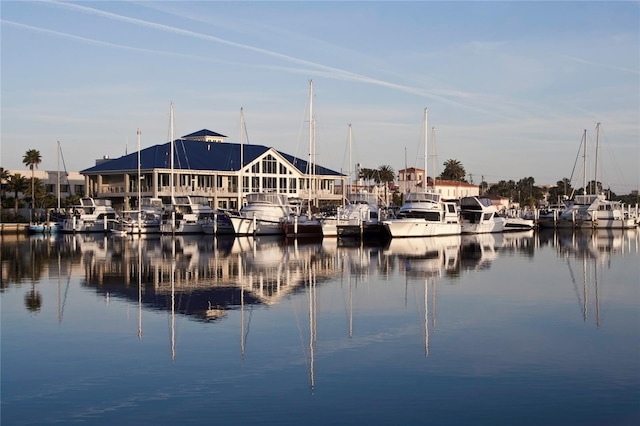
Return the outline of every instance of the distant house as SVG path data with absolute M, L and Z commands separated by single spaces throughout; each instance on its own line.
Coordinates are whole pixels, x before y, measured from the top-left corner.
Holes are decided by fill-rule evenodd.
M 427 183 L 428 187 L 433 188 L 441 195 L 442 199 L 448 200 L 451 199 L 458 199 L 465 196 L 475 196 L 479 195 L 479 186 L 460 181 L 427 178 Z M 410 192 L 419 191 L 423 190 L 424 186 L 424 169 L 412 168 L 403 169 L 398 171 L 398 191 L 403 194 Z
M 33 174 L 34 178 L 40 181 L 44 188 L 45 192 L 53 196 L 58 197 L 58 181 L 59 183 L 60 199 L 64 199 L 73 195 L 85 195 L 84 177 L 79 172 L 70 172 L 51 170 L 42 170 L 34 169 Z M 7 170 L 10 176 L 18 174 L 30 181 L 32 173 L 30 169 L 19 170 L 17 169 Z M 18 198 L 23 199 L 25 194 L 18 192 Z M 2 185 L 6 189 L 7 182 L 2 181 Z M 13 196 L 13 194 L 6 194 L 8 195 Z
M 206 196 L 213 208 L 238 209 L 243 204 L 242 199 L 247 193 L 269 191 L 285 194 L 290 198 L 311 199 L 315 207 L 325 202 L 340 202 L 343 196 L 335 191 L 336 180 L 344 182 L 345 175 L 318 165 L 309 173 L 308 162 L 272 148 L 260 145 L 231 143 L 225 142 L 226 136 L 204 129 L 175 140 L 173 144 L 173 166 L 171 159 L 171 141 L 140 150 L 140 185 L 141 195 L 163 199 L 167 203 L 171 201 L 172 187 L 174 196 L 187 195 Z M 114 159 L 97 160 L 96 165 L 80 172 L 84 176 L 88 195 L 98 198 L 108 198 L 116 208 L 125 208 L 131 205 L 138 192 L 138 152 Z M 242 188 L 240 193 L 239 186 L 242 177 Z

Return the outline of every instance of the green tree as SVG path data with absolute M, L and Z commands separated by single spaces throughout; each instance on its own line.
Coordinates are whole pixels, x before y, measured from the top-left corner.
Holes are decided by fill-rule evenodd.
M 30 220 L 32 220 L 34 206 L 35 200 L 33 196 L 35 194 L 34 183 L 35 185 L 34 175 L 34 171 L 42 161 L 41 155 L 39 151 L 34 149 L 28 149 L 23 158 L 23 163 L 30 168 L 31 172 L 31 195 L 32 193 L 31 201 L 31 209 Z
M 365 180 L 365 182 L 369 182 L 374 181 L 375 183 L 379 183 L 380 182 L 379 178 L 379 174 L 377 169 L 365 168 L 361 168 L 359 172 L 359 178 Z
M 10 175 L 9 171 L 4 168 L 0 168 L 0 184 L 2 195 L 2 197 L 0 201 L 0 211 L 1 213 L 3 206 L 4 208 L 4 203 L 6 199 L 6 190 L 10 179 Z
M 14 213 L 17 217 L 18 211 L 18 204 L 19 200 L 18 195 L 20 192 L 24 193 L 28 187 L 28 183 L 27 179 L 18 173 L 11 176 L 8 184 L 8 189 L 14 193 Z
M 36 177 L 28 186 L 26 194 L 34 201 L 33 205 L 37 208 L 41 208 L 46 206 L 45 201 L 48 195 L 45 187 L 41 180 Z M 32 194 L 31 191 L 35 191 Z
M 445 180 L 450 180 L 466 182 L 465 178 L 466 172 L 463 166 L 459 160 L 449 159 L 443 163 L 444 169 L 438 178 Z
M 388 205 L 388 199 L 387 195 L 388 183 L 394 182 L 395 178 L 395 171 L 391 166 L 387 165 L 383 165 L 378 168 L 377 173 L 379 181 L 384 184 L 385 194 L 385 205 Z

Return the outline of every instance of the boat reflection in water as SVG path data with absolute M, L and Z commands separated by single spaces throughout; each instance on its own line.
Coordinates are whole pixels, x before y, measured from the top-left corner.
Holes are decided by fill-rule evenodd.
M 313 268 L 313 280 L 319 284 L 346 273 L 350 277 L 361 277 L 388 274 L 396 267 L 408 278 L 436 279 L 444 274 L 455 279 L 463 271 L 488 269 L 497 256 L 498 250 L 532 250 L 534 234 L 530 231 L 521 233 L 461 235 L 390 240 L 385 246 L 341 245 L 332 239 L 312 242 L 287 241 L 281 236 L 232 237 L 222 236 L 215 237 L 194 235 L 167 236 L 163 235 L 130 235 L 123 237 L 83 234 L 63 236 L 62 243 L 81 253 L 86 285 L 94 288 L 106 297 L 116 297 L 138 301 L 148 309 L 167 310 L 201 321 L 216 321 L 225 316 L 227 310 L 237 309 L 245 305 L 274 305 L 292 293 L 306 291 L 310 281 L 309 270 Z
M 67 234 L 30 236 L 6 235 L 1 236 L 3 346 L 3 424 L 77 423 L 130 424 L 133 418 L 149 424 L 207 423 L 214 407 L 218 423 L 245 424 L 329 423 L 404 424 L 425 424 L 425 400 L 438 400 L 431 423 L 492 424 L 525 417 L 532 424 L 610 424 L 630 424 L 637 416 L 638 259 L 640 244 L 638 230 L 570 230 L 396 239 L 379 246 L 362 240 L 345 245 L 337 238 L 317 242 L 287 241 L 285 237 L 243 237 Z M 460 395 L 474 395 L 464 401 L 469 410 L 460 410 Z
M 308 280 L 308 269 L 313 266 L 319 280 L 336 274 L 335 254 L 323 252 L 322 244 L 285 245 L 283 237 L 277 236 L 246 237 L 160 236 L 131 236 L 127 238 L 101 238 L 91 239 L 89 235 L 71 236 L 68 242 L 80 248 L 83 254 L 86 285 L 94 287 L 106 297 L 119 297 L 131 300 L 139 299 L 137 287 L 131 284 L 138 282 L 140 274 L 143 288 L 141 302 L 145 307 L 160 310 L 174 310 L 178 314 L 204 321 L 215 321 L 225 316 L 226 310 L 239 308 L 241 304 L 254 305 L 274 305 L 284 297 L 303 288 Z
M 557 248 L 559 258 L 566 260 L 568 272 L 585 322 L 589 311 L 595 311 L 596 324 L 600 324 L 599 294 L 598 283 L 601 273 L 597 269 L 613 255 L 639 249 L 631 231 L 602 230 L 576 231 L 569 230 L 549 233 L 528 231 L 503 234 L 477 234 L 390 240 L 385 246 L 343 245 L 332 239 L 314 243 L 288 241 L 282 236 L 237 237 L 169 236 L 153 235 L 120 237 L 83 234 L 62 236 L 61 244 L 69 251 L 82 253 L 80 263 L 84 271 L 84 285 L 92 287 L 107 299 L 116 297 L 138 304 L 139 316 L 138 336 L 142 337 L 142 311 L 150 309 L 171 312 L 171 358 L 175 358 L 175 316 L 184 316 L 193 320 L 212 323 L 225 319 L 232 310 L 240 311 L 242 326 L 242 357 L 248 326 L 246 312 L 258 306 L 271 306 L 294 294 L 305 298 L 309 317 L 309 345 L 306 350 L 307 364 L 312 366 L 316 339 L 318 286 L 337 279 L 348 280 L 349 296 L 349 338 L 353 337 L 353 292 L 358 281 L 366 281 L 381 276 L 393 276 L 394 270 L 405 279 L 405 304 L 410 282 L 417 283 L 424 293 L 423 307 L 419 309 L 423 331 L 425 356 L 429 356 L 429 331 L 436 327 L 438 284 L 444 276 L 448 283 L 455 283 L 465 274 L 487 271 L 499 257 L 514 254 L 521 257 L 532 257 L 536 249 L 547 244 Z M 311 388 L 314 386 L 314 372 L 310 371 Z

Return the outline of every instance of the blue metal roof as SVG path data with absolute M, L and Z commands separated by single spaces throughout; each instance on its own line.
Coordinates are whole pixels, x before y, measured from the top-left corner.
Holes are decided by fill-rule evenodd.
M 240 144 L 232 143 L 195 141 L 184 139 L 177 139 L 174 143 L 174 170 L 199 170 L 228 172 L 238 170 L 240 165 Z M 170 155 L 171 142 L 161 145 L 157 145 L 140 150 L 141 170 L 171 169 Z M 94 166 L 81 171 L 80 174 L 88 174 L 104 172 L 128 172 L 137 170 L 138 153 L 137 152 L 114 159 L 106 160 Z M 244 144 L 244 165 L 248 164 L 270 149 L 265 146 Z M 276 151 L 303 174 L 307 174 L 307 161 L 282 152 Z M 316 175 L 342 176 L 342 174 L 316 164 Z
M 220 137 L 226 138 L 227 136 L 218 133 L 207 129 L 205 129 L 183 136 L 183 138 L 205 137 L 207 136 Z

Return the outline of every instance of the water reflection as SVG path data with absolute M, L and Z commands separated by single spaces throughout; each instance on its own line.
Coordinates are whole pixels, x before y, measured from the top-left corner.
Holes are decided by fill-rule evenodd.
M 428 238 L 393 239 L 383 246 L 357 244 L 344 246 L 332 239 L 311 243 L 284 240 L 280 237 L 251 237 L 169 236 L 153 235 L 118 237 L 86 234 L 51 236 L 42 235 L 29 237 L 11 236 L 2 238 L 2 291 L 8 286 L 29 286 L 25 296 L 25 308 L 36 313 L 44 303 L 36 285 L 45 277 L 54 277 L 61 282 L 73 274 L 83 276 L 81 284 L 103 295 L 106 300 L 115 297 L 136 302 L 148 309 L 169 311 L 201 321 L 214 322 L 224 318 L 227 312 L 245 305 L 273 305 L 289 295 L 307 290 L 312 277 L 318 285 L 337 277 L 363 280 L 370 276 L 390 277 L 395 272 L 408 278 L 437 280 L 445 275 L 450 283 L 455 283 L 461 274 L 489 269 L 499 256 L 515 255 L 533 259 L 537 248 L 548 246 L 556 247 L 559 258 L 572 258 L 605 262 L 615 256 L 638 252 L 638 230 L 597 230 L 589 231 L 532 232 L 470 235 Z

